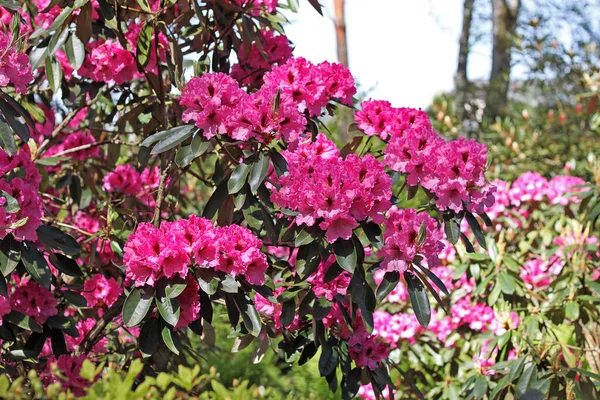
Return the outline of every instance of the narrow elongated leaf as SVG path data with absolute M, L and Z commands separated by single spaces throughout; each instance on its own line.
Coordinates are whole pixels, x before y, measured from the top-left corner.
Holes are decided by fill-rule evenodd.
M 136 55 L 137 60 L 141 67 L 146 67 L 150 58 L 150 54 L 152 47 L 152 43 L 154 28 L 152 23 L 145 23 L 140 32 L 137 44 Z
M 339 356 L 336 350 L 332 347 L 326 344 L 327 345 L 323 345 L 321 355 L 319 361 L 319 371 L 321 376 L 325 376 L 329 375 L 334 372 L 338 364 Z
M 149 288 L 145 289 L 136 287 L 130 293 L 125 301 L 123 308 L 123 320 L 126 326 L 130 327 L 137 326 L 144 318 L 148 314 L 154 298 L 154 292 Z
M 203 217 L 208 219 L 212 219 L 223 203 L 225 199 L 228 195 L 227 185 L 227 181 L 222 181 L 217 187 L 206 204 L 203 213 Z
M 262 327 L 262 322 L 258 313 L 251 299 L 244 293 L 238 293 L 235 297 L 242 319 L 246 328 L 251 335 L 256 336 L 260 334 Z
M 157 307 L 162 318 L 169 324 L 174 327 L 176 326 L 179 320 L 181 311 L 178 300 L 175 298 L 170 298 L 166 296 L 164 288 L 159 287 L 156 295 Z
M 460 237 L 460 227 L 458 223 L 453 219 L 446 220 L 445 218 L 444 226 L 444 230 L 447 238 L 449 242 L 453 244 L 453 245 L 457 243 Z
M 52 275 L 49 267 L 45 259 L 35 246 L 30 241 L 23 241 L 21 245 L 21 258 L 26 270 L 37 283 L 49 289 L 51 284 Z
M 48 56 L 51 57 L 55 55 L 56 53 L 67 40 L 69 35 L 69 30 L 67 25 L 58 33 L 51 36 L 48 46 Z M 60 70 L 61 74 L 62 76 L 62 70 Z
M 486 243 L 485 236 L 479 223 L 475 217 L 471 213 L 467 212 L 465 215 L 467 222 L 474 234 L 477 241 L 481 247 L 485 249 L 487 248 Z
M 289 326 L 294 320 L 296 310 L 296 306 L 295 299 L 293 298 L 287 301 L 282 304 L 282 308 L 280 320 L 283 327 Z
M 184 126 L 170 129 L 170 134 L 156 143 L 152 149 L 150 153 L 153 154 L 159 154 L 172 149 L 176 147 L 181 143 L 190 137 L 196 129 L 194 126 Z M 142 146 L 146 146 L 146 144 L 142 143 Z
M 85 297 L 84 297 L 80 294 L 76 292 L 68 290 L 64 290 L 60 292 L 62 295 L 68 302 L 77 307 L 87 307 L 87 301 Z
M 412 306 L 418 321 L 422 327 L 427 328 L 431 318 L 431 310 L 428 296 L 424 286 L 417 276 L 410 272 L 406 271 L 404 273 L 404 277 L 407 283 L 408 291 Z
M 66 255 L 73 256 L 79 254 L 82 249 L 75 239 L 58 228 L 53 226 L 45 225 L 40 225 L 36 231 L 40 240 L 50 247 L 58 250 L 62 252 Z
M 352 239 L 344 240 L 340 238 L 334 242 L 333 247 L 337 262 L 341 268 L 353 274 L 357 261 L 357 253 Z
M 390 272 L 386 272 L 382 280 L 377 288 L 376 294 L 376 298 L 378 302 L 380 302 L 387 297 L 388 294 L 392 292 L 399 282 L 400 276 L 399 271 L 394 271 Z
M 21 258 L 21 248 L 20 244 L 9 235 L 0 241 L 0 272 L 3 276 L 8 277 L 11 272 L 16 268 Z
M 34 332 L 42 333 L 43 331 L 42 327 L 33 319 L 21 313 L 15 311 L 11 311 L 10 313 L 3 316 L 3 320 L 11 323 L 23 329 L 30 330 Z
M 279 177 L 286 173 L 288 170 L 287 166 L 287 162 L 283 156 L 279 153 L 276 151 L 271 151 L 270 153 L 270 157 L 273 163 L 277 176 Z
M 166 297 L 171 298 L 176 298 L 184 291 L 187 286 L 187 283 L 180 283 L 172 282 L 167 284 L 165 287 L 165 293 Z
M 264 180 L 268 171 L 269 167 L 269 159 L 264 152 L 260 152 L 256 161 L 252 165 L 252 169 L 248 181 L 252 193 L 257 193 L 258 188 Z
M 69 62 L 72 67 L 76 70 L 80 68 L 83 63 L 85 59 L 85 46 L 78 36 L 74 34 L 71 34 L 68 39 L 65 46 L 66 50 L 66 54 Z
M 309 2 L 318 13 L 322 16 L 323 16 L 322 6 L 320 4 L 318 0 L 308 0 Z
M 313 319 L 314 317 L 318 322 L 328 316 L 332 308 L 333 303 L 324 296 L 315 300 L 313 307 Z
M 447 296 L 451 295 L 450 294 L 447 288 L 441 279 L 438 277 L 431 271 L 427 268 L 419 264 L 415 264 L 419 269 L 423 271 L 432 282 Z
M 30 135 L 30 130 L 26 122 L 25 118 L 21 115 L 8 103 L 4 99 L 0 99 L 0 111 L 6 120 L 6 121 L 11 128 L 23 142 L 28 142 Z
M 163 341 L 169 350 L 170 350 L 177 355 L 179 355 L 181 348 L 181 343 L 177 332 L 172 330 L 171 326 L 164 325 L 161 330 L 161 334 Z
M 9 126 L 5 122 L 0 121 L 0 147 L 5 150 L 8 154 L 12 156 L 12 155 L 16 154 L 17 150 L 16 144 L 13 133 Z
M 373 246 L 379 249 L 383 247 L 384 242 L 383 241 L 383 235 L 381 229 L 379 225 L 373 222 L 362 222 L 361 225 L 367 237 Z
M 232 173 L 228 181 L 227 187 L 229 194 L 234 194 L 239 192 L 245 184 L 249 173 L 251 168 L 251 164 L 245 161 L 238 165 Z

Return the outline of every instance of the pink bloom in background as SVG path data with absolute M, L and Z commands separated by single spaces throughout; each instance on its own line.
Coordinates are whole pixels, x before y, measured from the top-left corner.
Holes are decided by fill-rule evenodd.
M 198 293 L 199 287 L 197 280 L 191 275 L 186 282 L 186 287 L 183 291 L 177 298 L 180 308 L 180 316 L 175 329 L 179 329 L 187 326 L 198 319 L 200 310 L 200 298 Z
M 397 271 L 402 273 L 415 261 L 431 268 L 440 264 L 438 255 L 444 246 L 442 242 L 443 232 L 438 229 L 436 221 L 426 213 L 418 213 L 413 209 L 399 209 L 392 207 L 385 222 L 386 229 L 384 234 L 385 244 L 378 254 L 383 256 L 382 271 Z M 426 233 L 424 238 L 420 238 L 419 233 L 423 224 Z
M 95 42 L 90 43 L 86 45 L 88 51 L 84 63 L 78 71 L 79 75 L 92 79 L 99 82 L 113 82 L 119 85 L 132 80 L 138 77 L 137 67 L 133 56 L 129 51 L 124 49 L 118 41 L 100 39 Z
M 473 356 L 473 361 L 475 369 L 477 369 L 480 374 L 487 375 L 493 375 L 497 372 L 494 370 L 489 369 L 496 364 L 496 359 L 498 352 L 498 347 L 496 346 L 492 348 L 488 345 L 488 341 L 484 341 L 481 348 L 480 353 Z
M 76 132 L 68 135 L 60 147 L 62 151 L 79 148 L 83 146 L 95 144 L 97 140 L 92 135 L 82 132 Z M 77 160 L 84 161 L 88 159 L 98 157 L 99 153 L 99 146 L 94 146 L 83 149 L 74 151 L 66 154 L 70 157 Z
M 406 304 L 408 300 L 408 292 L 405 284 L 403 280 L 401 279 L 396 286 L 388 295 L 385 300 L 389 303 L 393 303 Z M 379 286 L 385 275 L 386 271 L 380 269 L 375 271 L 374 276 L 375 283 Z
M 123 291 L 121 287 L 113 277 L 106 278 L 104 275 L 96 274 L 85 281 L 83 290 L 81 293 L 87 302 L 87 307 L 103 307 L 105 306 L 109 308 L 114 304 Z
M 521 320 L 517 313 L 513 312 L 496 312 L 496 317 L 492 324 L 491 324 L 490 328 L 496 336 L 500 336 L 509 330 L 513 330 L 517 328 L 520 324 Z
M 47 369 L 43 376 L 44 379 L 47 384 L 60 381 L 64 389 L 68 389 L 72 391 L 75 396 L 84 396 L 88 387 L 92 385 L 93 382 L 91 382 L 81 376 L 81 370 L 83 363 L 87 358 L 84 354 L 78 356 L 72 355 L 60 355 L 57 360 L 48 361 Z M 56 365 L 59 370 L 65 379 L 59 380 L 52 372 L 52 365 Z
M 373 315 L 374 321 L 374 327 L 373 334 L 383 338 L 393 349 L 399 346 L 401 340 L 405 340 L 412 344 L 416 343 L 416 340 L 423 330 L 414 314 L 401 313 L 391 314 L 381 310 L 376 310 Z
M 556 176 L 550 180 L 548 187 L 547 194 L 550 204 L 558 204 L 565 206 L 571 203 L 579 203 L 579 197 L 571 195 L 584 190 L 584 188 L 580 188 L 574 187 L 587 183 L 582 178 L 571 176 L 564 176 Z
M 358 392 L 359 397 L 365 400 L 378 400 L 382 398 L 385 400 L 393 400 L 396 398 L 390 391 L 388 385 L 384 388 L 381 394 L 382 397 L 377 397 L 374 391 L 371 383 L 365 385 L 361 385 Z
M 0 87 L 6 87 L 11 83 L 14 85 L 16 92 L 22 94 L 26 93 L 27 89 L 26 85 L 33 80 L 33 75 L 31 67 L 29 63 L 29 57 L 23 52 L 19 51 L 11 40 L 11 35 L 0 31 L 0 54 L 2 54 L 0 65 Z
M 541 288 L 549 286 L 556 277 L 561 271 L 564 265 L 559 257 L 554 256 L 550 258 L 550 262 L 538 258 L 527 260 L 521 269 L 520 276 L 525 283 L 526 287 L 531 288 Z
M 285 328 L 291 331 L 294 331 L 298 329 L 300 323 L 300 319 L 297 313 L 296 313 L 292 322 L 288 325 L 284 327 L 281 321 L 281 316 L 283 304 L 281 303 L 274 304 L 258 293 L 256 293 L 254 300 L 257 311 L 263 315 L 272 318 L 275 330 Z M 276 297 L 280 295 L 286 290 L 283 286 L 274 290 L 274 296 Z
M 76 326 L 79 333 L 79 337 L 72 337 L 68 335 L 65 335 L 65 339 L 67 346 L 67 350 L 70 352 L 75 352 L 80 344 L 81 344 L 87 335 L 93 328 L 97 321 L 95 318 L 86 318 L 88 319 L 79 320 Z M 107 349 L 106 348 L 109 342 L 107 337 L 102 337 L 94 346 L 92 349 L 93 353 L 100 354 L 106 353 Z
M 142 185 L 139 174 L 132 165 L 126 164 L 124 165 L 118 165 L 113 171 L 106 174 L 103 179 L 103 188 L 112 193 L 121 193 L 133 196 L 138 195 Z
M 549 186 L 549 182 L 537 172 L 526 172 L 513 182 L 509 191 L 509 197 L 512 204 L 518 207 L 524 202 L 537 201 L 542 201 L 548 190 Z
M 339 151 L 333 142 L 326 139 L 324 135 L 318 134 L 315 143 L 308 140 L 301 142 L 295 151 L 284 151 L 283 155 L 288 163 L 288 172 L 277 179 L 281 189 L 273 192 L 271 198 L 278 206 L 297 211 L 296 224 L 317 225 L 326 232 L 327 239 L 331 244 L 339 238 L 349 239 L 360 221 L 370 218 L 377 223 L 383 222 L 383 213 L 390 207 L 391 189 L 391 180 L 385 172 L 383 165 L 370 155 L 360 158 L 352 153 L 344 159 L 339 156 Z M 297 196 L 301 192 L 304 196 Z
M 50 291 L 42 286 L 32 281 L 26 280 L 22 280 L 19 284 L 14 287 L 14 292 L 10 296 L 10 305 L 13 311 L 17 311 L 30 317 L 40 324 L 44 324 L 50 316 L 54 316 L 58 314 L 57 305 L 57 301 Z

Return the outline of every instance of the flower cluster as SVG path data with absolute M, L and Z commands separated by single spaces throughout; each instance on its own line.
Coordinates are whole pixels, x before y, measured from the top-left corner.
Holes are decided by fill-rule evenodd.
M 144 204 L 150 207 L 154 207 L 155 203 L 154 192 L 158 188 L 160 181 L 160 170 L 157 166 L 151 169 L 146 168 L 140 173 L 132 165 L 127 164 L 117 166 L 114 171 L 107 173 L 103 179 L 103 188 L 111 193 L 121 193 L 128 196 L 132 196 Z M 167 178 L 166 182 L 167 186 L 171 178 Z
M 260 48 L 256 43 L 252 43 L 249 52 L 240 52 L 238 55 L 239 63 L 232 66 L 231 76 L 241 84 L 253 88 L 259 88 L 263 83 L 263 77 L 266 72 L 270 71 L 273 65 L 277 66 L 283 64 L 292 57 L 292 48 L 288 39 L 286 36 L 277 34 L 273 31 L 261 31 L 262 42 Z
M 175 222 L 163 222 L 159 229 L 148 223 L 141 223 L 135 233 L 131 235 L 124 248 L 124 262 L 127 267 L 127 278 L 134 282 L 135 286 L 154 285 L 161 277 L 186 279 L 190 266 L 195 265 L 201 268 L 213 268 L 235 277 L 242 274 L 250 284 L 264 284 L 264 274 L 268 266 L 265 255 L 261 252 L 262 242 L 246 228 L 238 225 L 232 225 L 224 227 L 214 227 L 210 221 L 192 215 L 189 219 L 182 219 Z
M 370 155 L 360 158 L 353 153 L 343 159 L 334 143 L 326 139 L 324 135 L 319 134 L 314 142 L 307 140 L 301 143 L 295 151 L 286 151 L 282 152 L 288 164 L 288 172 L 276 181 L 281 187 L 271 195 L 273 202 L 280 206 L 299 212 L 296 218 L 296 224 L 311 226 L 318 223 L 320 228 L 326 231 L 327 240 L 332 243 L 339 238 L 348 239 L 352 236 L 352 230 L 358 226 L 358 222 L 370 218 L 377 223 L 383 222 L 383 213 L 390 207 L 391 189 L 391 180 L 380 162 Z
M 374 334 L 368 334 L 364 328 L 354 333 L 350 338 L 348 345 L 348 349 L 350 357 L 355 363 L 357 367 L 367 367 L 372 370 L 377 369 L 381 364 L 390 354 L 390 348 L 386 341 Z
M 0 65 L 0 87 L 6 87 L 11 83 L 14 85 L 16 92 L 23 94 L 27 91 L 26 85 L 33 80 L 33 76 L 29 58 L 25 53 L 16 48 L 15 44 L 15 40 L 10 33 L 8 34 L 0 30 L 0 54 L 2 54 Z
M 317 298 L 326 297 L 328 301 L 333 301 L 334 297 L 338 294 L 345 296 L 352 277 L 351 274 L 345 271 L 341 273 L 335 278 L 328 282 L 325 281 L 325 277 L 329 268 L 335 263 L 335 255 L 330 255 L 328 258 L 320 263 L 317 269 L 306 281 L 312 285 L 312 290 Z
M 57 305 L 57 300 L 49 290 L 34 282 L 23 278 L 20 283 L 14 287 L 14 291 L 10 296 L 10 305 L 13 311 L 17 311 L 30 317 L 40 324 L 45 323 L 48 318 L 58 314 Z
M 96 274 L 85 281 L 83 289 L 81 293 L 86 300 L 88 307 L 101 307 L 105 306 L 109 309 L 115 303 L 123 291 L 123 290 L 113 277 L 106 278 L 104 275 Z
M 383 255 L 382 270 L 387 271 L 396 271 L 403 273 L 413 262 L 421 263 L 430 267 L 439 266 L 439 254 L 445 246 L 441 241 L 443 233 L 437 226 L 436 221 L 426 213 L 418 213 L 413 209 L 398 209 L 393 206 L 385 222 L 384 246 L 378 254 Z
M 194 121 L 196 126 L 202 129 L 204 136 L 209 139 L 218 134 L 229 136 L 233 139 L 246 141 L 253 138 L 267 143 L 274 139 L 284 138 L 288 143 L 296 142 L 305 129 L 306 123 L 304 113 L 307 108 L 310 115 L 319 115 L 330 99 L 339 99 L 346 104 L 350 104 L 352 96 L 356 91 L 353 79 L 348 70 L 340 64 L 325 63 L 314 65 L 302 58 L 291 58 L 283 65 L 275 67 L 264 75 L 264 84 L 258 91 L 248 94 L 240 88 L 238 83 L 229 75 L 221 73 L 212 73 L 192 78 L 183 90 L 180 103 L 185 109 L 182 117 L 185 122 Z
M 359 129 L 369 136 L 379 136 L 382 140 L 386 140 L 390 137 L 401 136 L 407 131 L 415 129 L 431 129 L 431 124 L 427 113 L 419 109 L 405 108 L 395 108 L 387 101 L 370 99 L 361 103 L 361 110 L 356 112 L 355 117 Z
M 31 158 L 29 146 L 22 146 L 15 155 L 9 156 L 4 150 L 0 149 L 0 239 L 11 233 L 18 240 L 37 240 L 36 230 L 40 225 L 43 214 L 42 201 L 38 191 L 38 187 L 41 181 L 41 177 Z M 15 199 L 18 205 L 18 210 L 14 210 L 8 200 Z M 7 197 L 5 193 L 13 199 Z

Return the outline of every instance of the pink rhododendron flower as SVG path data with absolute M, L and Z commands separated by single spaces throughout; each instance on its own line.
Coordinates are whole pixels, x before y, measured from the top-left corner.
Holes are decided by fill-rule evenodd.
M 87 133 L 81 132 L 76 132 L 71 134 L 66 138 L 62 144 L 62 151 L 79 148 L 87 145 L 91 145 L 96 143 L 96 139 L 91 135 Z M 68 156 L 72 158 L 77 160 L 84 161 L 88 159 L 98 157 L 99 153 L 99 146 L 92 146 L 87 148 L 70 152 L 69 151 Z
M 431 124 L 426 112 L 421 110 L 406 108 L 395 108 L 387 101 L 369 99 L 361 103 L 361 110 L 356 112 L 355 117 L 359 129 L 369 136 L 378 136 L 385 141 L 389 136 L 400 137 L 407 131 L 414 130 L 423 130 L 428 131 L 432 129 Z
M 14 287 L 14 291 L 10 296 L 10 305 L 13 310 L 26 315 L 32 318 L 40 324 L 44 324 L 49 317 L 54 316 L 58 314 L 57 305 L 57 301 L 50 291 L 42 286 L 32 281 L 26 280 L 22 280 L 19 284 Z
M 564 265 L 559 258 L 554 256 L 555 257 L 551 257 L 550 263 L 539 258 L 528 260 L 525 263 L 521 268 L 520 277 L 525 283 L 526 287 L 530 288 L 540 288 L 549 286 L 558 274 L 559 275 Z
M 547 194 L 550 204 L 558 204 L 565 206 L 571 203 L 578 203 L 580 199 L 576 196 L 567 194 L 580 192 L 585 188 L 579 188 L 575 187 L 586 183 L 582 178 L 571 176 L 559 175 L 561 176 L 556 176 L 550 180 L 548 187 Z
M 200 298 L 198 293 L 199 287 L 197 280 L 191 275 L 186 282 L 186 287 L 183 291 L 177 298 L 180 308 L 180 316 L 175 329 L 179 329 L 187 326 L 199 318 L 200 306 Z
M 357 367 L 367 367 L 372 370 L 377 369 L 388 356 L 390 352 L 390 347 L 386 341 L 374 334 L 370 335 L 364 329 L 360 329 L 352 335 L 348 343 L 348 349 L 350 357 L 355 363 Z
M 440 265 L 438 255 L 444 246 L 442 242 L 443 232 L 438 229 L 436 221 L 426 213 L 418 213 L 413 209 L 405 209 L 399 210 L 394 207 L 390 210 L 388 217 L 385 222 L 384 246 L 378 254 L 383 256 L 382 271 L 396 271 L 403 273 L 414 262 L 419 262 L 430 267 Z M 420 238 L 419 233 L 423 224 L 425 228 L 425 238 Z
M 86 299 L 88 307 L 101 307 L 105 306 L 109 308 L 113 305 L 122 293 L 124 291 L 114 278 L 111 277 L 107 278 L 101 274 L 96 274 L 86 280 L 81 294 Z
M 343 272 L 329 282 L 325 282 L 325 277 L 329 269 L 334 263 L 336 259 L 335 255 L 331 255 L 325 261 L 321 261 L 317 269 L 306 281 L 312 284 L 312 290 L 317 298 L 325 297 L 332 302 L 337 293 L 345 297 L 352 275 L 346 271 Z
M 257 311 L 263 315 L 273 320 L 273 325 L 275 329 L 280 329 L 285 328 L 291 331 L 294 331 L 298 329 L 300 323 L 300 319 L 297 313 L 296 313 L 292 322 L 288 325 L 284 327 L 281 321 L 281 316 L 283 304 L 281 303 L 274 304 L 260 294 L 256 293 L 254 301 Z M 274 290 L 274 296 L 276 297 L 280 295 L 286 290 L 283 286 Z
M 295 151 L 282 152 L 288 163 L 288 172 L 277 179 L 280 189 L 272 194 L 271 198 L 277 205 L 300 212 L 295 220 L 298 225 L 305 224 L 310 227 L 318 223 L 320 228 L 326 231 L 327 240 L 332 243 L 339 238 L 349 239 L 354 228 L 358 226 L 358 222 L 370 218 L 377 223 L 383 222 L 383 213 L 390 207 L 391 181 L 382 164 L 369 154 L 361 159 L 357 155 L 351 154 L 344 159 L 340 157 L 337 147 L 323 135 L 318 134 L 315 142 L 303 141 Z M 299 197 L 297 193 L 304 193 Z
M 113 82 L 119 85 L 130 81 L 138 77 L 137 67 L 133 56 L 128 50 L 124 49 L 118 41 L 100 39 L 86 45 L 88 51 L 84 62 L 78 72 L 79 75 L 89 78 L 99 82 Z
M 72 337 L 68 335 L 65 335 L 65 340 L 68 352 L 75 352 L 79 346 L 87 336 L 89 332 L 93 329 L 97 321 L 93 318 L 87 318 L 78 321 L 76 325 L 79 335 L 78 337 Z M 103 337 L 93 346 L 92 351 L 96 354 L 101 354 L 106 353 L 107 349 L 106 348 L 109 342 L 108 337 Z
M 25 94 L 27 90 L 26 85 L 33 80 L 33 75 L 28 55 L 17 49 L 11 39 L 10 35 L 0 30 L 0 54 L 2 54 L 0 62 L 0 86 L 5 87 L 12 83 L 17 93 Z
M 524 202 L 537 201 L 542 201 L 547 193 L 549 186 L 549 182 L 537 172 L 525 172 L 518 179 L 513 182 L 509 191 L 509 197 L 512 204 L 518 207 Z
M 87 358 L 85 354 L 77 355 L 61 355 L 55 360 L 48 361 L 47 370 L 41 375 L 47 385 L 54 382 L 60 381 L 64 390 L 69 389 L 76 397 L 84 396 L 87 388 L 94 384 L 81 376 L 81 370 L 83 363 Z M 53 373 L 53 368 L 57 368 L 58 370 L 64 378 L 59 380 Z
M 123 165 L 118 165 L 113 172 L 110 172 L 105 175 L 103 179 L 103 188 L 112 193 L 121 193 L 134 196 L 138 194 L 142 186 L 142 182 L 139 174 L 134 167 L 128 164 Z

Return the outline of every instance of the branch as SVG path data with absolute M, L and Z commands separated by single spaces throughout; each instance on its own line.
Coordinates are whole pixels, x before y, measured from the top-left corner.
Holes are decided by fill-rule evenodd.
M 98 320 L 92 329 L 88 333 L 84 339 L 80 344 L 78 348 L 78 353 L 88 354 L 103 336 L 104 330 L 108 324 L 112 322 L 119 314 L 121 311 L 126 298 L 125 292 L 123 293 L 111 307 L 107 308 L 102 318 Z

